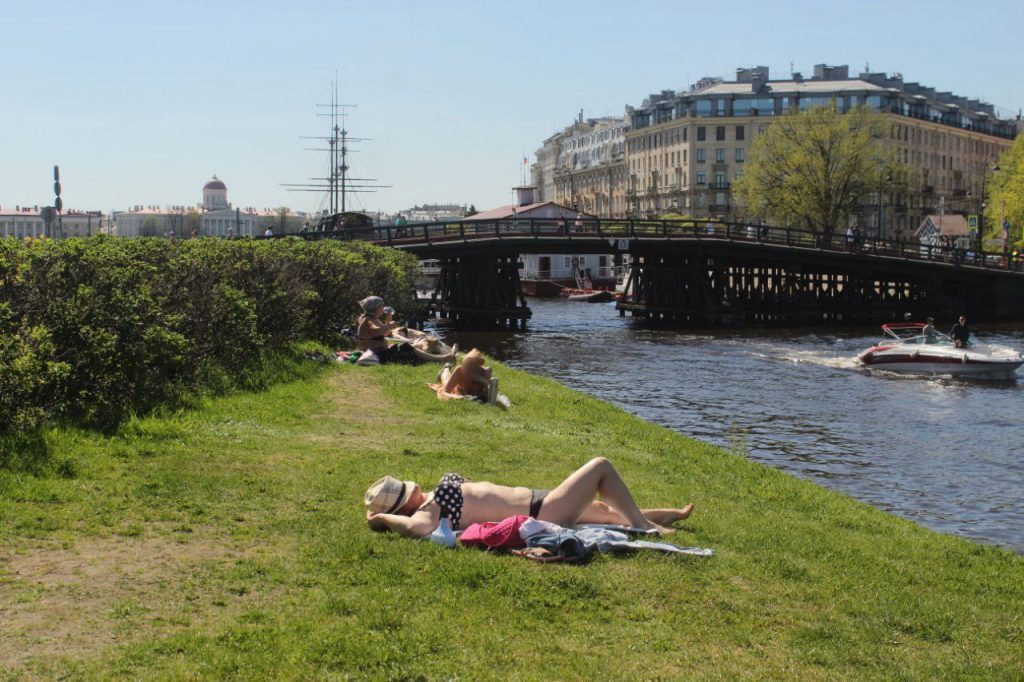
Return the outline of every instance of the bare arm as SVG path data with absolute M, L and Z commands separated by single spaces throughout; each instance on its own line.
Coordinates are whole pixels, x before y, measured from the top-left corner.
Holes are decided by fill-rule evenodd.
M 365 335 L 368 337 L 385 335 L 392 331 L 398 327 L 398 323 L 391 320 L 390 314 L 388 317 L 388 321 L 380 322 L 371 318 L 365 321 L 365 329 L 369 332 Z
M 410 516 L 383 513 L 366 515 L 369 527 L 376 531 L 394 531 L 405 537 L 421 538 L 429 535 L 438 527 L 440 519 L 440 509 L 436 503 L 428 503 L 422 507 Z

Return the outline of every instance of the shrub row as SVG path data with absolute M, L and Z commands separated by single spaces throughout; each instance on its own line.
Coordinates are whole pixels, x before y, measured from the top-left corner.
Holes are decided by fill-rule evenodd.
M 279 240 L 189 240 L 89 238 L 60 241 L 0 240 L 0 465 L 9 457 L 10 444 L 55 419 L 102 429 L 113 428 L 131 413 L 144 413 L 183 394 L 236 378 L 261 361 L 267 351 L 281 350 L 302 339 L 334 344 L 358 314 L 358 299 L 375 292 L 400 309 L 413 310 L 415 260 L 409 255 L 359 242 Z

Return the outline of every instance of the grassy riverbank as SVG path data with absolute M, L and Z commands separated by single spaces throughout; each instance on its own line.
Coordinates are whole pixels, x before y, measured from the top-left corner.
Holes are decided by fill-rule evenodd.
M 295 379 L 262 392 L 209 400 L 201 409 L 130 422 L 113 438 L 66 431 L 51 435 L 63 476 L 44 479 L 0 470 L 0 668 L 10 677 L 121 677 L 574 679 L 729 678 L 1020 678 L 1024 673 L 1024 559 L 1009 552 L 937 534 L 832 492 L 633 418 L 622 411 L 542 379 L 499 367 L 503 388 L 515 405 L 508 413 L 476 404 L 437 401 L 425 385 L 436 368 L 318 366 L 289 367 Z M 368 483 L 388 471 L 430 485 L 446 471 L 512 484 L 551 487 L 580 463 L 600 454 L 612 458 L 645 506 L 697 502 L 697 512 L 680 526 L 676 542 L 716 548 L 712 559 L 647 556 L 600 558 L 586 566 L 550 565 L 373 533 L 366 529 L 360 499 Z

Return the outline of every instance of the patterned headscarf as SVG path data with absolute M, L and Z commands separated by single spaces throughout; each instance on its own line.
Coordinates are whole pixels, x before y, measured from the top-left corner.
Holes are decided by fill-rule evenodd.
M 363 310 L 368 313 L 372 313 L 383 306 L 384 302 L 383 298 L 373 295 L 372 295 L 365 298 L 359 302 Z

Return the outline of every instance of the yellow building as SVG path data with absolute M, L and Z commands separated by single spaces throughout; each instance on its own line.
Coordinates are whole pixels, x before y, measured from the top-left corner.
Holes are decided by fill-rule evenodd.
M 655 218 L 668 213 L 741 220 L 747 218 L 737 214 L 731 192 L 732 182 L 741 174 L 753 140 L 779 115 L 816 106 L 835 106 L 843 112 L 864 104 L 885 114 L 890 122 L 886 143 L 898 160 L 913 169 L 910 188 L 900 196 L 882 186 L 855 217 L 868 235 L 907 239 L 925 215 L 936 211 L 940 202 L 946 211 L 975 212 L 980 208 L 984 177 L 1002 151 L 1011 146 L 1022 122 L 999 117 L 991 105 L 903 80 L 900 74 L 864 72 L 851 79 L 848 67 L 819 64 L 807 80 L 797 73 L 784 80 L 771 80 L 766 66 L 738 70 L 735 82 L 704 78 L 684 92 L 666 91 L 648 97 L 639 108 L 626 107 L 622 158 L 610 156 L 595 164 L 564 163 L 565 155 L 577 151 L 586 139 L 601 129 L 595 121 L 588 128 L 582 120 L 545 142 L 546 156 L 552 156 L 548 145 L 557 139 L 561 149 L 560 163 L 554 170 L 555 200 L 605 216 Z M 613 128 L 615 119 L 599 119 L 604 129 Z

